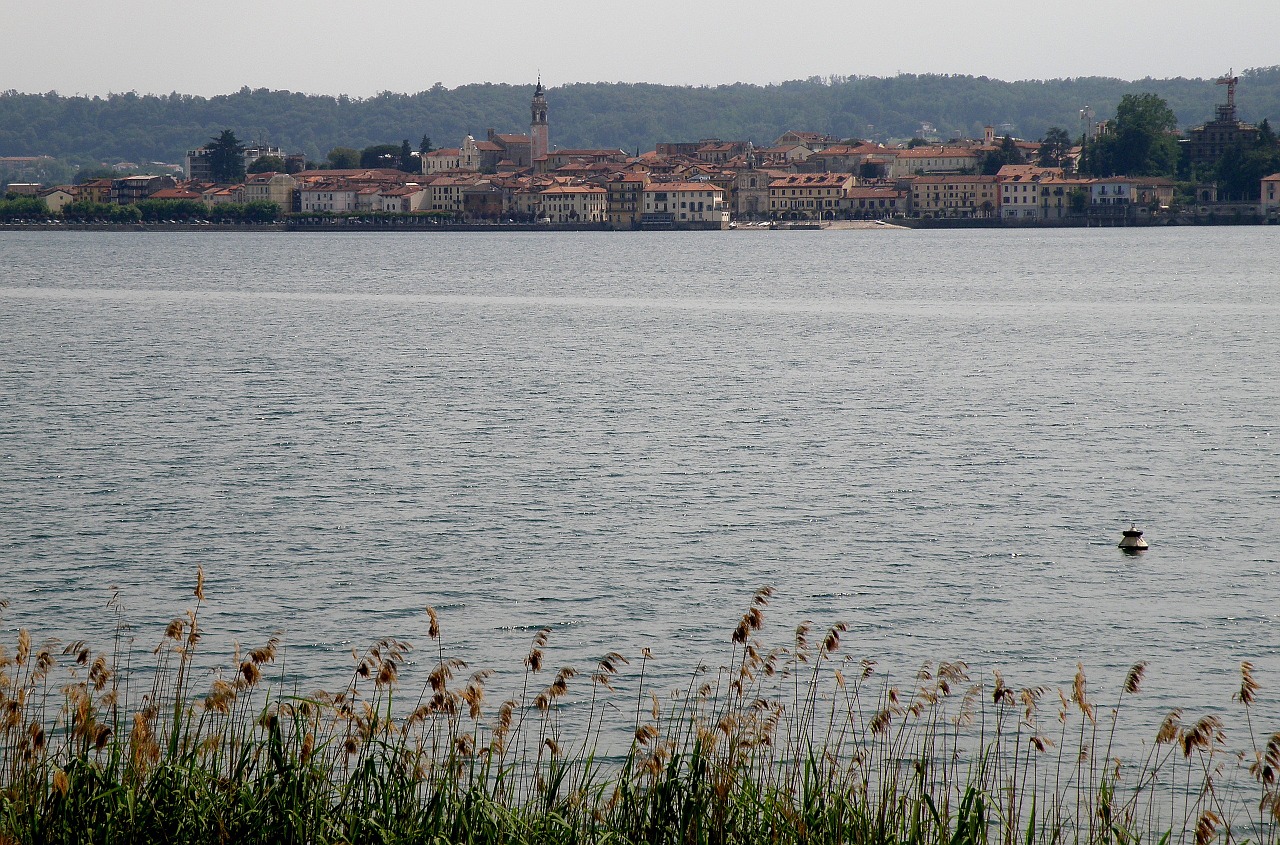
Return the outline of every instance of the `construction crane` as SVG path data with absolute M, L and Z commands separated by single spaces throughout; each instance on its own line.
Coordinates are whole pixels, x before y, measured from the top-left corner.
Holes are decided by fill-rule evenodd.
M 1234 75 L 1232 68 L 1227 75 L 1216 80 L 1216 85 L 1227 85 L 1227 105 L 1217 107 L 1219 121 L 1229 122 L 1235 120 L 1235 89 L 1240 77 Z

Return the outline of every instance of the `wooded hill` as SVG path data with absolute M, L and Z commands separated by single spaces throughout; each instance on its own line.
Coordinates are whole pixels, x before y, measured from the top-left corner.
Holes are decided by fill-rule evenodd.
M 564 148 L 601 147 L 648 150 L 658 141 L 689 141 L 712 137 L 768 144 L 789 128 L 816 131 L 842 137 L 910 138 L 924 121 L 934 125 L 941 137 L 981 137 L 983 126 L 1009 124 L 1016 136 L 1038 140 L 1049 126 L 1063 127 L 1075 138 L 1082 133 L 1078 110 L 1091 105 L 1100 121 L 1112 115 L 1122 95 L 1151 92 L 1167 100 L 1183 130 L 1211 119 L 1226 90 L 1209 79 L 1148 79 L 1132 81 L 1096 77 L 1014 82 L 959 75 L 901 75 L 893 77 L 816 78 L 765 86 L 739 84 L 711 87 L 687 87 L 618 83 L 576 83 L 549 90 L 552 143 Z M 319 159 L 334 146 L 362 147 L 430 137 L 436 146 L 456 146 L 467 133 L 482 139 L 488 127 L 501 132 L 527 132 L 532 87 L 485 83 L 449 89 L 439 85 L 415 94 L 385 93 L 362 99 L 244 88 L 233 94 L 210 97 L 126 93 L 94 98 L 11 92 L 0 93 L 0 155 L 50 155 L 74 161 L 180 161 L 183 153 L 229 127 L 244 141 L 269 143 Z M 1239 116 L 1248 122 L 1280 117 L 1280 66 L 1243 71 L 1237 93 Z

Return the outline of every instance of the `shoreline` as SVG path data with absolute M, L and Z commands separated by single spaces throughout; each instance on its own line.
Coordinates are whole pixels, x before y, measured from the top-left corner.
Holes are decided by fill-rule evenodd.
M 963 219 L 901 218 L 886 220 L 784 221 L 738 224 L 732 227 L 692 227 L 617 229 L 604 224 L 504 224 L 458 223 L 443 224 L 412 221 L 347 222 L 344 218 L 324 223 L 275 222 L 271 223 L 36 223 L 0 222 L 0 231 L 116 231 L 161 232 L 435 232 L 475 233 L 484 232 L 606 232 L 620 233 L 665 231 L 754 232 L 794 231 L 854 231 L 938 229 L 1002 229 L 1013 230 L 1046 229 L 1205 227 L 1228 226 L 1265 226 L 1280 223 L 1280 219 L 1255 216 L 1230 216 L 1209 214 L 1173 216 L 1151 220 L 1069 219 L 1045 221 L 1022 221 Z

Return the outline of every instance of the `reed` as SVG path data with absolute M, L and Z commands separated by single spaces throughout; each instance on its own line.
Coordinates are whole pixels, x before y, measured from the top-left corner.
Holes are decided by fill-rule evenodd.
M 427 608 L 431 644 L 424 667 L 409 666 L 410 643 L 386 638 L 353 655 L 350 677 L 340 689 L 300 696 L 267 676 L 280 651 L 277 637 L 235 656 L 206 688 L 194 688 L 205 590 L 199 574 L 193 609 L 170 622 L 147 667 L 130 667 L 118 635 L 108 652 L 96 652 L 83 642 L 37 644 L 22 630 L 12 653 L 0 648 L 0 843 L 367 843 L 408 842 L 528 843 L 902 843 L 912 845 L 1151 845 L 1280 842 L 1280 732 L 1257 737 L 1253 709 L 1260 688 L 1250 664 L 1243 664 L 1236 697 L 1247 729 L 1242 748 L 1230 750 L 1222 719 L 1173 711 L 1160 723 L 1138 759 L 1120 759 L 1114 744 L 1127 699 L 1140 695 L 1146 666 L 1134 665 L 1110 704 L 1092 700 L 1082 666 L 1069 690 L 1009 687 L 998 672 L 990 682 L 974 682 L 962 661 L 923 666 L 910 684 L 894 685 L 869 661 L 843 654 L 844 624 L 832 625 L 818 638 L 806 622 L 784 644 L 769 646 L 762 635 L 771 589 L 759 590 L 726 640 L 728 660 L 715 669 L 700 667 L 677 691 L 651 689 L 645 675 L 651 655 L 604 654 L 589 672 L 545 666 L 550 632 L 538 631 L 525 658 L 519 690 L 495 705 L 488 701 L 489 670 L 472 671 L 445 642 L 437 612 Z M 611 735 L 628 737 L 611 759 L 599 755 Z

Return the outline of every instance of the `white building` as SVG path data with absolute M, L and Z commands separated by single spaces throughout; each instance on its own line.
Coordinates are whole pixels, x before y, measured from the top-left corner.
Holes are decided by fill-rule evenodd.
M 1134 200 L 1133 183 L 1128 179 L 1117 177 L 1091 180 L 1089 184 L 1090 196 L 1090 204 L 1095 206 L 1104 205 L 1130 205 Z
M 359 187 L 342 181 L 332 181 L 330 182 L 316 182 L 299 186 L 297 190 L 299 202 L 300 212 L 341 212 L 357 210 Z
M 422 159 L 422 166 L 424 174 L 432 174 L 444 172 L 461 170 L 468 171 L 479 171 L 481 154 L 473 137 L 468 134 L 464 139 L 460 148 L 448 148 L 435 150 L 426 154 Z
M 652 183 L 644 191 L 642 223 L 690 223 L 728 225 L 730 212 L 724 200 L 724 189 L 708 182 L 673 182 L 669 183 Z

